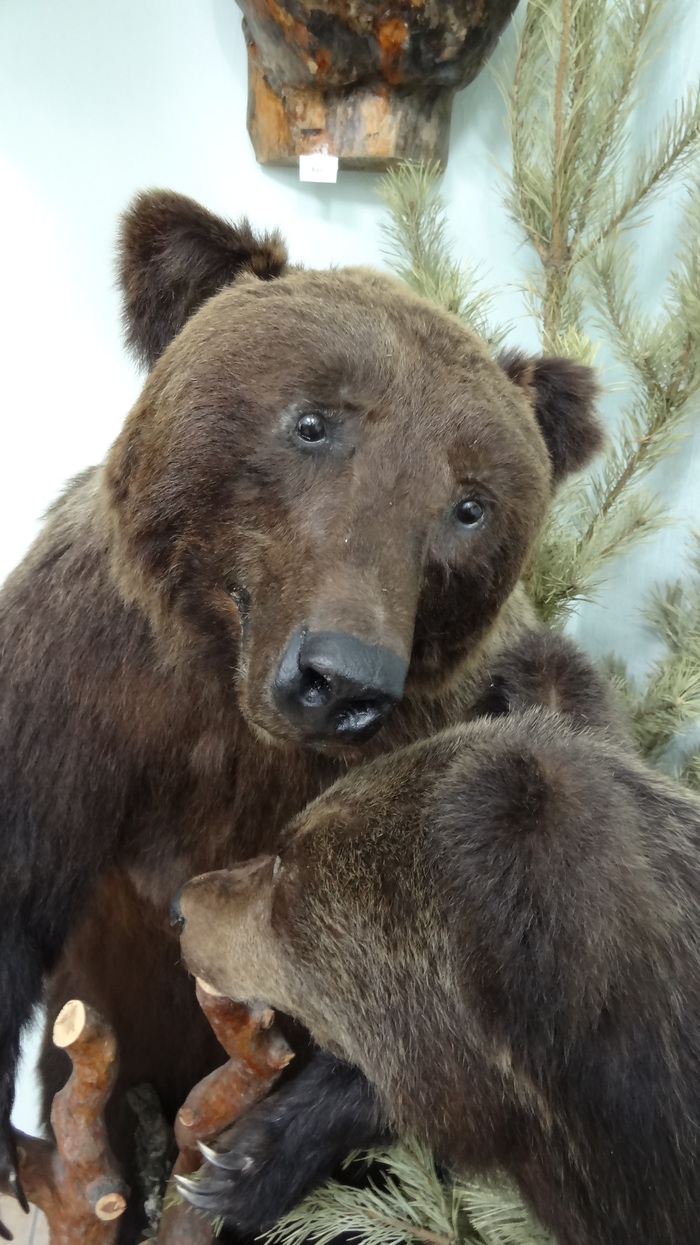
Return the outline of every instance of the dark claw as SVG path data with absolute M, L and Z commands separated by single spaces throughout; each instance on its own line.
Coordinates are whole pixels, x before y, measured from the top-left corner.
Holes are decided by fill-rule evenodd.
M 173 1178 L 178 1191 L 189 1200 L 197 1191 L 197 1183 L 189 1177 L 178 1174 L 175 1174 Z
M 254 1237 L 267 1230 L 342 1163 L 350 1150 L 369 1147 L 385 1137 L 385 1122 L 376 1096 L 359 1072 L 317 1050 L 301 1072 L 249 1109 L 211 1146 L 199 1145 L 206 1162 L 195 1180 L 177 1179 L 178 1190 L 190 1204 L 214 1218 L 222 1217 L 227 1225 L 243 1235 Z
M 199 1182 L 184 1176 L 175 1175 L 174 1180 L 177 1189 L 180 1194 L 193 1208 L 208 1213 L 212 1218 L 216 1216 L 216 1207 L 212 1203 L 211 1195 L 206 1190 L 201 1188 Z
M 207 1163 L 212 1167 L 226 1172 L 235 1173 L 247 1171 L 252 1168 L 255 1162 L 253 1155 L 239 1152 L 235 1150 L 218 1152 L 207 1146 L 200 1145 L 199 1147 Z
M 212 1147 L 201 1141 L 197 1141 L 198 1148 L 205 1160 L 214 1165 L 216 1165 L 217 1158 L 218 1156 L 216 1151 Z

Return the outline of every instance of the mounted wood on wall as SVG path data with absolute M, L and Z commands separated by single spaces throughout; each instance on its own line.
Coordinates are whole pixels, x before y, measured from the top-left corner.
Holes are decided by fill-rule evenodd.
M 367 0 L 237 0 L 244 14 L 243 26 L 248 46 L 249 93 L 248 127 L 258 161 L 265 164 L 295 165 L 300 154 L 325 151 L 340 158 L 341 168 L 382 169 L 399 160 L 446 162 L 453 95 L 477 75 L 518 0 L 407 0 L 381 4 Z

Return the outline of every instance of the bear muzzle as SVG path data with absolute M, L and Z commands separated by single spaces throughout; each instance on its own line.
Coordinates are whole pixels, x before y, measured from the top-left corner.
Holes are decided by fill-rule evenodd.
M 264 968 L 275 962 L 276 954 L 270 924 L 272 885 L 276 861 L 272 856 L 262 856 L 232 868 L 199 875 L 184 885 L 174 897 L 171 906 L 171 919 L 180 936 L 182 954 L 189 970 L 224 994 L 241 1001 L 266 999 Z
M 407 662 L 393 651 L 378 644 L 370 644 L 349 633 L 328 631 L 310 632 L 301 629 L 293 635 L 281 660 L 272 685 L 272 697 L 277 710 L 309 740 L 335 740 L 342 743 L 359 744 L 369 739 L 381 729 L 394 707 L 402 698 L 407 669 Z

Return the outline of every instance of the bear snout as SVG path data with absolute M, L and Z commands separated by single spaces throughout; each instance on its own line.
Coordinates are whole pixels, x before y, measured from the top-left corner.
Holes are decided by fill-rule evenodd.
M 189 971 L 229 997 L 242 1001 L 265 997 L 265 969 L 275 958 L 270 921 L 270 909 L 276 857 L 261 856 L 233 868 L 202 874 L 189 881 L 174 898 L 172 911 L 179 926 L 181 952 Z
M 378 644 L 370 644 L 349 633 L 328 631 L 310 632 L 301 629 L 293 635 L 281 660 L 272 685 L 272 698 L 279 712 L 308 739 L 337 740 L 344 743 L 363 743 L 379 731 L 402 696 L 407 669 L 407 662 L 393 651 Z
M 271 888 L 275 870 L 276 858 L 267 855 L 254 858 L 242 864 L 223 870 L 213 871 L 196 876 L 179 889 L 171 902 L 170 911 L 171 924 L 176 927 L 179 935 L 183 935 L 186 928 L 190 937 L 195 931 L 197 938 L 201 929 L 226 920 L 235 913 L 246 910 L 253 901 Z
M 189 917 L 197 914 L 205 908 L 209 908 L 213 911 L 220 906 L 226 906 L 232 899 L 246 899 L 251 892 L 272 879 L 276 861 L 275 856 L 261 855 L 238 865 L 198 875 L 183 885 L 176 893 L 171 903 L 170 910 L 171 923 L 182 929 Z

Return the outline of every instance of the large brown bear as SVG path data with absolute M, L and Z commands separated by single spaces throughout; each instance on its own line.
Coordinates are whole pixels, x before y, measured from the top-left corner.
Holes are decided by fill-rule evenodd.
M 542 707 L 460 726 L 350 772 L 296 818 L 279 856 L 192 880 L 180 897 L 183 951 L 191 968 L 223 992 L 241 1000 L 263 1000 L 298 1017 L 324 1048 L 361 1069 L 377 1091 L 377 1125 L 421 1134 L 445 1163 L 462 1172 L 502 1167 L 515 1179 L 527 1202 L 562 1245 L 692 1245 L 700 1236 L 700 802 L 648 771 L 619 743 Z M 240 1148 L 212 1154 L 207 1181 L 182 1187 L 194 1205 L 224 1210 L 235 1195 Z
M 592 374 L 567 360 L 506 357 L 498 365 L 456 318 L 438 311 L 387 276 L 363 270 L 304 271 L 288 267 L 281 240 L 227 224 L 181 196 L 155 191 L 139 197 L 126 215 L 120 243 L 127 341 L 150 371 L 144 389 L 104 463 L 77 477 L 50 511 L 42 533 L 0 595 L 0 998 L 0 1173 L 11 1179 L 14 1158 L 9 1119 L 20 1030 L 31 1015 L 49 971 L 49 1022 L 67 997 L 79 995 L 104 1011 L 117 1029 L 122 1066 L 108 1121 L 117 1153 L 128 1163 L 133 1122 L 122 1091 L 136 1081 L 151 1080 L 171 1118 L 191 1086 L 222 1057 L 200 1014 L 166 914 L 171 896 L 190 876 L 275 850 L 283 824 L 356 760 L 378 755 L 508 701 L 508 687 L 494 682 L 497 663 L 535 633 L 516 583 L 557 482 L 586 462 L 599 443 Z M 309 1112 L 306 1139 L 296 1138 L 293 1181 L 281 1170 L 276 1204 L 264 1188 L 264 1211 L 281 1211 L 331 1166 L 353 1133 L 346 1120 L 369 1093 L 354 1075 L 343 1126 L 332 1143 Z M 313 1060 L 295 1083 L 315 1098 L 340 1084 L 338 1070 Z M 576 654 L 562 659 L 581 703 L 600 704 L 595 677 Z M 65 1075 L 64 1058 L 47 1044 L 41 1061 L 47 1105 Z M 238 1183 L 249 1226 L 255 1227 L 257 1171 Z

